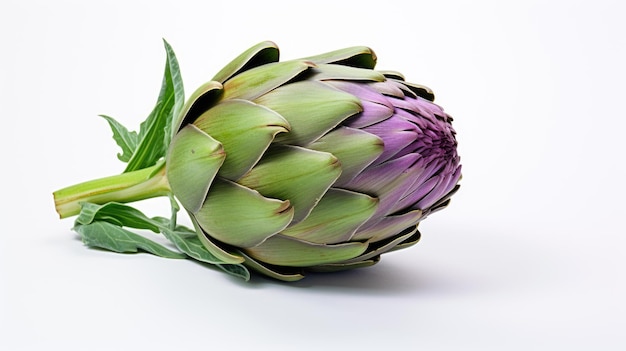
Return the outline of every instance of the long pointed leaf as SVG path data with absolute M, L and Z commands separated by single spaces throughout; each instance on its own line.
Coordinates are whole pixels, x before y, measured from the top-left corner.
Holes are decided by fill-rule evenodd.
M 172 125 L 180 112 L 181 112 L 184 100 L 184 92 L 177 59 L 172 49 L 164 40 L 167 56 L 164 75 L 160 93 L 155 107 L 149 116 L 140 126 L 139 138 L 139 142 L 136 150 L 129 161 L 125 171 L 127 172 L 148 167 L 156 163 L 160 159 L 164 157 L 168 146 L 174 132 Z
M 148 217 L 138 210 L 132 207 L 120 203 L 110 202 L 103 205 L 99 205 L 91 203 L 83 203 L 81 207 L 81 212 L 76 219 L 76 223 L 83 225 L 87 225 L 97 221 L 106 221 L 117 225 L 139 229 L 147 229 L 155 232 L 159 232 L 159 226 L 151 221 Z
M 134 253 L 139 251 L 140 249 L 161 257 L 168 258 L 185 258 L 187 255 L 170 250 L 155 242 L 142 236 L 129 231 L 109 222 L 98 221 L 85 225 L 74 226 L 74 230 L 80 234 L 84 243 L 89 246 L 101 248 L 120 253 Z
M 113 133 L 113 137 L 117 144 L 123 151 L 117 155 L 118 159 L 124 162 L 128 162 L 132 156 L 137 146 L 138 138 L 137 133 L 133 131 L 131 132 L 125 127 L 113 118 L 105 115 L 99 115 L 107 121 L 110 126 Z
M 174 102 L 171 113 L 171 117 L 167 119 L 164 144 L 166 151 L 170 141 L 176 133 L 177 123 L 179 116 L 182 112 L 185 100 L 184 88 L 179 66 L 177 59 L 173 50 L 169 43 L 163 39 L 167 55 L 167 63 L 169 68 L 174 97 Z
M 190 258 L 216 266 L 227 273 L 246 280 L 250 280 L 250 274 L 247 268 L 242 265 L 231 262 L 226 262 L 213 254 L 203 244 L 194 230 L 183 226 L 178 226 L 170 230 L 170 220 L 162 217 L 149 218 L 139 210 L 124 204 L 111 202 L 103 205 L 98 205 L 90 203 L 82 203 L 82 213 L 76 219 L 74 230 L 78 232 L 86 245 L 116 252 L 132 253 L 141 250 L 166 258 Z M 122 228 L 123 226 L 142 229 L 146 229 L 162 233 L 181 253 L 170 250 L 155 242 L 145 237 Z

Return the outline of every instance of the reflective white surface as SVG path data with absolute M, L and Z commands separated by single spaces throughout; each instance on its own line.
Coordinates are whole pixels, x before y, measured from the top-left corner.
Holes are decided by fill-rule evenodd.
M 416 2 L 408 8 L 401 2 L 334 1 L 300 2 L 161 2 L 4 1 L 0 6 L 0 93 L 2 104 L 2 230 L 0 234 L 0 348 L 7 350 L 111 350 L 193 348 L 301 350 L 337 349 L 506 350 L 625 350 L 623 327 L 626 323 L 625 232 L 623 227 L 626 167 L 624 160 L 624 91 L 626 54 L 624 8 L 619 1 L 592 1 L 442 1 Z M 339 274 L 311 276 L 293 285 L 257 278 L 247 284 L 191 261 L 161 259 L 147 254 L 123 255 L 85 248 L 71 228 L 72 220 L 57 220 L 50 192 L 77 182 L 122 171 L 108 126 L 96 114 L 107 114 L 134 128 L 149 113 L 158 93 L 164 60 L 161 38 L 166 38 L 178 54 L 187 96 L 241 51 L 263 39 L 276 41 L 285 60 L 354 45 L 369 45 L 378 53 L 378 69 L 400 70 L 410 81 L 430 86 L 447 112 L 454 116 L 464 170 L 463 186 L 448 208 L 421 223 L 422 241 L 415 247 L 387 255 L 374 267 Z M 167 201 L 154 200 L 142 205 L 151 216 L 168 212 Z

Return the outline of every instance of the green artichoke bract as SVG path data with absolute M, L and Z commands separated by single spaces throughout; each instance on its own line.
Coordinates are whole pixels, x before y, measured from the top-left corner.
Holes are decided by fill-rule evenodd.
M 447 206 L 451 195 L 458 189 L 461 169 L 451 117 L 433 103 L 434 95 L 427 87 L 406 82 L 400 73 L 374 70 L 376 56 L 368 47 L 353 47 L 302 59 L 279 62 L 279 50 L 273 42 L 263 42 L 244 52 L 193 93 L 183 106 L 182 82 L 175 56 L 166 42 L 168 57 L 159 102 L 139 133 L 130 132 L 110 117 L 106 117 L 123 152 L 118 157 L 129 164 L 123 174 L 84 183 L 55 192 L 56 207 L 61 217 L 79 214 L 75 227 L 87 244 L 121 252 L 147 251 L 165 257 L 188 257 L 215 264 L 229 272 L 247 278 L 247 268 L 281 280 L 299 280 L 309 271 L 332 271 L 372 265 L 378 261 L 380 254 L 414 245 L 419 239 L 418 223 L 430 214 Z M 122 203 L 154 196 L 171 196 L 172 218 L 150 218 Z M 125 227 L 147 229 L 161 233 L 173 242 L 180 252 L 175 252 L 129 231 Z M 194 230 L 176 224 L 177 199 L 190 216 Z M 135 243 L 127 247 L 115 243 L 122 241 Z

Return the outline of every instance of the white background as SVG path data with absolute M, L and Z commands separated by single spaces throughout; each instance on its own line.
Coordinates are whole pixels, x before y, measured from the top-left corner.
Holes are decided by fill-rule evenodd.
M 620 1 L 412 1 L 332 1 L 168 1 L 4 1 L 0 5 L 0 75 L 2 178 L 2 229 L 0 233 L 0 348 L 4 350 L 258 349 L 309 350 L 622 350 L 626 349 L 625 208 L 624 113 L 626 70 L 625 9 Z M 96 114 L 110 114 L 128 126 L 136 126 L 149 113 L 158 93 L 165 58 L 161 38 L 166 38 L 177 51 L 187 95 L 247 47 L 265 39 L 277 42 L 284 58 L 296 58 L 354 45 L 369 45 L 378 53 L 378 68 L 402 71 L 409 81 L 431 86 L 444 109 L 454 116 L 464 173 L 462 186 L 449 208 L 428 218 L 421 226 L 422 240 L 416 247 L 387 255 L 374 267 L 345 273 L 313 276 L 291 285 L 257 277 L 247 284 L 191 261 L 162 259 L 145 254 L 123 255 L 85 248 L 71 228 L 72 220 L 59 220 L 54 212 L 51 192 L 61 187 L 122 171 L 108 126 Z M 149 215 L 168 213 L 167 200 L 145 203 Z

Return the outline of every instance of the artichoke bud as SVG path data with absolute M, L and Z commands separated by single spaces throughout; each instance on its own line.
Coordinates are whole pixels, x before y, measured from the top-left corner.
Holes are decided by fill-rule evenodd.
M 192 95 L 179 116 L 166 160 L 167 176 L 173 193 L 190 215 L 202 242 L 210 252 L 230 263 L 243 263 L 250 268 L 281 280 L 298 280 L 308 271 L 330 271 L 367 266 L 378 262 L 380 254 L 412 245 L 419 240 L 418 223 L 431 213 L 446 206 L 461 176 L 452 119 L 433 103 L 434 95 L 427 87 L 405 82 L 401 73 L 375 71 L 376 56 L 370 48 L 353 47 L 303 59 L 279 62 L 278 48 L 272 42 L 263 42 L 244 52 Z

